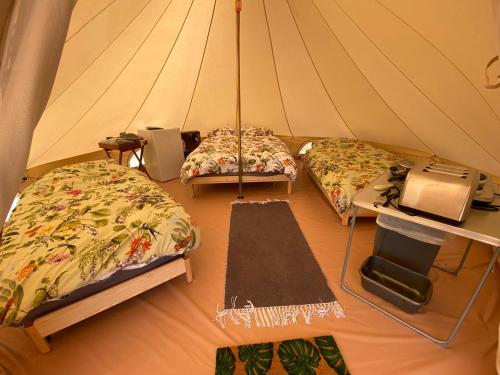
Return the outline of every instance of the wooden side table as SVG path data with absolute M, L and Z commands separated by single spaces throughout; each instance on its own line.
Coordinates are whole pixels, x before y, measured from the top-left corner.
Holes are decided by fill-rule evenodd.
M 146 168 L 143 164 L 143 160 L 144 148 L 147 143 L 146 139 L 141 139 L 126 141 L 119 140 L 116 138 L 109 138 L 98 143 L 98 146 L 103 149 L 109 158 L 113 157 L 110 153 L 111 150 L 119 151 L 119 164 L 122 164 L 123 153 L 126 152 L 131 151 L 134 155 L 139 161 L 138 169 L 141 170 L 142 167 L 146 175 L 150 178 L 149 174 Z M 136 150 L 140 148 L 140 155 L 137 155 Z

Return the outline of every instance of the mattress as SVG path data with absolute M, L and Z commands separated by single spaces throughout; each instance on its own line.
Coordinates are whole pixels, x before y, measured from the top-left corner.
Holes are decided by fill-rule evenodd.
M 213 176 L 228 175 L 238 175 L 238 139 L 234 134 L 218 132 L 207 138 L 188 156 L 181 169 L 181 182 L 187 184 L 192 178 L 209 175 Z M 294 159 L 287 147 L 279 138 L 269 134 L 259 135 L 248 132 L 246 136 L 242 136 L 242 152 L 243 174 L 262 175 L 283 174 L 289 176 L 292 181 L 296 179 L 297 171 Z
M 353 197 L 363 188 L 382 174 L 395 163 L 396 158 L 393 154 L 357 140 L 345 138 L 328 138 L 314 141 L 311 149 L 307 151 L 304 160 L 307 167 L 314 175 L 326 192 L 335 209 L 341 214 L 351 208 Z
M 48 301 L 60 299 L 83 287 L 108 279 L 118 271 L 145 266 L 160 258 L 168 256 L 179 256 L 200 246 L 200 232 L 184 209 L 157 185 L 138 171 L 118 165 L 109 159 L 72 165 L 56 169 L 26 189 L 22 194 L 19 203 L 6 224 L 0 245 L 0 325 L 11 326 L 20 324 L 30 312 Z

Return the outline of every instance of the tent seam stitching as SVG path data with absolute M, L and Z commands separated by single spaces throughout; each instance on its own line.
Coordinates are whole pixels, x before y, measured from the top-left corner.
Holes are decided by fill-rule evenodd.
M 185 25 L 187 19 L 191 11 L 194 0 L 192 0 L 189 8 L 175 40 L 170 50 L 168 55 L 164 61 L 154 81 L 144 99 L 136 112 L 123 131 L 125 131 L 130 127 L 139 114 L 144 105 L 148 99 L 157 82 L 159 78 L 162 74 L 164 69 L 168 62 L 171 55 L 175 48 Z
M 354 138 L 359 139 L 349 125 L 332 98 L 323 80 L 315 63 L 304 39 L 303 35 L 297 22 L 291 6 L 289 0 L 286 0 L 289 10 L 300 38 L 309 58 L 319 80 L 320 80 L 321 84 L 333 107 L 336 111 L 340 117 L 342 121 L 347 128 L 354 137 Z
M 53 106 L 55 102 L 71 88 L 75 82 L 81 78 L 93 65 L 98 59 L 102 57 L 114 43 L 130 26 L 142 13 L 147 6 L 151 4 L 152 0 L 149 0 L 145 5 L 130 21 L 102 51 L 86 66 L 84 70 L 69 83 L 66 88 L 59 93 L 56 97 L 51 100 L 47 107 L 47 109 Z
M 77 30 L 70 36 L 65 40 L 64 44 L 68 43 L 71 39 L 79 33 L 89 24 L 95 19 L 104 12 L 115 3 L 116 3 L 117 0 L 113 0 L 109 3 L 102 9 L 88 20 Z M 150 1 L 146 2 L 149 3 Z
M 341 10 L 349 19 L 352 23 L 365 37 L 386 59 L 418 92 L 433 106 L 442 114 L 458 129 L 487 154 L 495 161 L 499 163 L 500 161 L 492 154 L 482 145 L 477 141 L 461 126 L 454 120 L 429 97 L 425 93 L 422 89 L 407 76 L 384 52 L 367 34 L 354 20 L 345 10 L 340 4 L 338 0 L 334 0 L 337 5 Z
M 117 75 L 112 81 L 98 97 L 94 102 L 75 123 L 54 142 L 42 153 L 31 162 L 30 165 L 35 163 L 48 153 L 50 149 L 63 139 L 66 135 L 78 125 L 108 91 L 111 87 L 118 79 L 134 58 L 142 47 L 150 35 L 154 30 L 170 6 L 173 0 L 171 0 L 166 7 L 144 39 L 128 61 L 123 67 Z
M 217 0 L 214 0 L 214 4 L 213 6 L 211 18 L 205 42 L 204 48 L 197 75 L 193 90 L 189 104 L 184 121 L 182 126 L 181 131 L 185 128 L 192 106 L 193 101 L 195 96 L 202 68 L 205 58 L 206 51 L 211 30 L 214 17 Z
M 286 110 L 285 106 L 278 73 L 276 63 L 273 44 L 270 29 L 265 0 L 262 0 L 263 7 L 266 24 L 270 46 L 271 53 L 272 57 L 274 70 L 275 72 L 275 76 L 279 94 L 280 96 L 280 100 L 284 116 L 290 133 L 292 138 L 292 145 L 294 136 Z
M 382 95 L 371 82 L 364 73 L 350 54 L 340 39 L 332 28 L 319 8 L 314 0 L 312 0 L 313 5 L 314 5 L 324 22 L 327 26 L 331 33 L 337 41 L 348 57 L 359 72 L 374 91 L 376 94 L 382 101 L 390 112 L 392 112 L 394 115 L 409 132 L 425 147 L 433 153 L 434 153 L 431 147 L 424 142 L 410 127 L 396 112 L 387 102 Z
M 409 28 L 419 36 L 441 55 L 467 80 L 470 85 L 478 94 L 483 100 L 497 119 L 500 122 L 500 117 L 498 113 L 494 109 L 478 88 L 473 83 L 473 82 L 459 66 L 455 63 L 439 48 L 414 27 L 401 17 L 394 11 L 386 6 L 378 0 L 375 0 L 379 5 L 385 9 Z

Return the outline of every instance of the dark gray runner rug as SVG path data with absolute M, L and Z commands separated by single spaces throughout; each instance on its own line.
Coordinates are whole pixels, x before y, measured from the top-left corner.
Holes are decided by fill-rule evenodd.
M 265 202 L 233 203 L 231 216 L 225 292 L 225 310 L 218 310 L 217 321 L 225 328 L 227 316 L 234 324 L 243 324 L 249 328 L 253 320 L 258 327 L 284 326 L 295 323 L 300 315 L 308 325 L 314 316 L 323 317 L 333 313 L 337 317 L 344 317 L 342 309 L 328 285 L 326 280 L 303 235 L 287 202 L 283 201 L 263 201 Z

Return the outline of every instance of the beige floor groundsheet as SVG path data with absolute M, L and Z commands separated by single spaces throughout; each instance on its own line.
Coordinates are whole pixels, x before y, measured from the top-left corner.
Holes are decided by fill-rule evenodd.
M 245 198 L 250 200 L 273 199 L 288 199 L 301 228 L 333 291 L 344 308 L 347 318 L 338 320 L 334 316 L 314 320 L 311 325 L 301 323 L 291 327 L 249 329 L 229 324 L 224 330 L 215 321 L 217 305 L 223 305 L 226 262 L 231 201 L 236 200 L 236 185 L 199 186 L 197 199 L 190 198 L 188 190 L 177 179 L 162 185 L 198 222 L 202 231 L 202 247 L 191 256 L 195 278 L 190 286 L 180 277 L 54 335 L 51 340 L 52 353 L 40 355 L 21 329 L 0 329 L 0 373 L 18 374 L 214 374 L 216 347 L 333 334 L 338 343 L 348 366 L 353 375 L 422 374 L 494 374 L 500 315 L 500 271 L 497 266 L 451 347 L 445 350 L 342 291 L 339 286 L 342 261 L 349 229 L 341 226 L 339 218 L 307 176 L 301 172 L 292 195 L 287 197 L 285 185 L 257 184 L 245 188 Z M 420 326 L 442 336 L 447 334 L 479 278 L 492 249 L 475 243 L 464 268 L 457 277 L 432 269 L 430 276 L 434 283 L 434 297 L 421 313 L 407 317 Z M 370 295 L 361 288 L 358 270 L 360 264 L 371 252 L 375 227 L 374 219 L 360 219 L 354 238 L 352 260 L 349 266 L 348 284 L 365 295 Z M 442 250 L 436 261 L 453 266 L 458 262 L 465 245 L 464 239 L 452 239 Z M 381 303 L 375 296 L 369 297 Z

